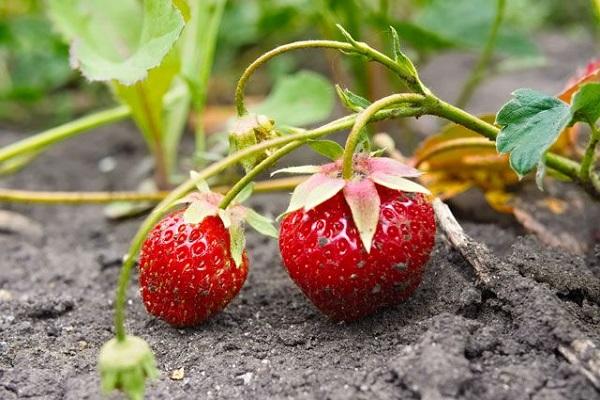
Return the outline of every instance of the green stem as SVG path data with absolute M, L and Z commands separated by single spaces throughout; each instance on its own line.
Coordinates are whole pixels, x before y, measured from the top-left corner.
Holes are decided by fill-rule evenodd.
M 206 141 L 204 129 L 204 114 L 207 97 L 209 80 L 213 66 L 219 28 L 227 1 L 225 0 L 216 0 L 210 6 L 209 15 L 209 19 L 205 26 L 201 26 L 202 32 L 199 43 L 195 43 L 203 52 L 199 66 L 198 89 L 197 96 L 194 103 L 194 110 L 196 115 L 195 136 L 195 160 L 197 166 L 201 166 L 203 162 L 202 154 L 206 151 Z
M 219 208 L 226 209 L 228 206 L 243 189 L 249 184 L 261 173 L 269 168 L 281 158 L 301 146 L 307 141 L 303 140 L 299 140 L 297 141 L 291 142 L 282 147 L 266 158 L 258 164 L 236 183 L 226 194 L 219 205 Z
M 436 98 L 429 98 L 429 101 L 424 105 L 426 114 L 435 115 L 461 125 L 494 141 L 501 130 L 492 124 L 486 122 L 458 108 Z M 544 161 L 547 166 L 567 176 L 577 182 L 581 182 L 579 172 L 581 168 L 579 163 L 559 155 L 553 153 L 547 152 L 544 157 Z M 596 174 L 592 174 L 591 179 L 592 185 L 582 185 L 593 197 L 600 198 L 600 185 L 593 184 L 594 181 L 598 182 L 600 179 Z
M 374 115 L 382 110 L 391 106 L 401 104 L 420 105 L 425 99 L 424 95 L 408 93 L 401 93 L 388 96 L 372 103 L 366 109 L 359 113 L 353 126 L 348 136 L 343 154 L 342 177 L 347 180 L 352 179 L 353 167 L 353 156 L 360 139 L 362 130 L 368 123 L 372 121 Z M 412 109 L 418 114 L 419 109 Z
M 244 99 L 245 88 L 250 78 L 258 68 L 273 58 L 284 53 L 300 49 L 318 48 L 335 49 L 345 52 L 363 55 L 385 66 L 397 75 L 406 83 L 409 88 L 418 93 L 426 93 L 427 89 L 421 83 L 418 78 L 408 74 L 404 68 L 386 55 L 376 50 L 361 42 L 357 42 L 354 44 L 344 42 L 325 40 L 309 40 L 291 43 L 277 47 L 262 55 L 246 68 L 239 80 L 235 92 L 235 102 L 238 115 L 242 116 L 248 113 Z
M 467 105 L 477 87 L 485 77 L 487 71 L 495 50 L 498 34 L 504 18 L 506 6 L 506 0 L 497 0 L 496 7 L 496 13 L 495 18 L 485 45 L 475 66 L 472 70 L 464 85 L 462 90 L 456 102 L 458 107 L 463 108 Z
M 120 121 L 130 116 L 131 112 L 129 108 L 125 106 L 120 106 L 114 108 L 94 113 L 53 128 L 6 146 L 0 150 L 0 162 L 3 162 L 14 157 L 41 150 L 66 139 L 91 130 L 98 127 Z
M 135 89 L 140 100 L 141 110 L 145 114 L 144 118 L 147 123 L 147 128 L 151 137 L 152 143 L 149 149 L 153 152 L 155 165 L 155 181 L 158 188 L 163 189 L 167 188 L 169 185 L 169 180 L 170 172 L 167 165 L 165 151 L 162 138 L 163 136 L 163 128 L 153 112 L 148 100 L 147 94 L 143 84 L 139 82 L 135 84 Z M 143 129 L 144 124 L 139 124 L 141 129 Z
M 176 201 L 194 188 L 198 180 L 204 180 L 221 172 L 232 165 L 247 157 L 261 152 L 270 148 L 281 146 L 296 141 L 304 141 L 327 135 L 341 130 L 350 128 L 355 123 L 356 115 L 351 115 L 339 119 L 316 129 L 283 136 L 260 143 L 234 153 L 219 161 L 210 165 L 199 173 L 196 179 L 191 179 L 183 183 L 176 188 L 162 201 L 156 207 L 144 221 L 134 236 L 120 272 L 115 303 L 115 331 L 118 341 L 125 340 L 125 329 L 124 325 L 125 315 L 126 293 L 131 273 L 136 257 L 147 234 L 160 219 L 165 212 L 169 210 Z M 396 109 L 381 111 L 372 117 L 375 121 L 400 116 L 406 117 L 415 115 L 415 110 Z
M 591 176 L 594 169 L 596 158 L 596 153 L 598 145 L 600 141 L 600 131 L 593 122 L 588 124 L 591 128 L 591 133 L 589 141 L 584 155 L 582 159 L 579 174 L 581 181 L 585 184 L 591 184 Z
M 132 191 L 104 192 L 100 191 L 96 192 L 56 191 L 49 192 L 45 191 L 36 191 L 9 189 L 0 188 L 0 202 L 54 205 L 54 204 L 67 205 L 98 204 L 105 204 L 119 201 L 126 202 L 159 202 L 168 196 L 169 192 L 164 191 L 145 193 Z M 303 180 L 296 178 L 281 178 L 265 181 L 257 182 L 254 188 L 254 193 L 264 193 L 293 188 Z M 233 187 L 229 186 L 216 186 L 211 189 L 218 193 L 226 193 Z

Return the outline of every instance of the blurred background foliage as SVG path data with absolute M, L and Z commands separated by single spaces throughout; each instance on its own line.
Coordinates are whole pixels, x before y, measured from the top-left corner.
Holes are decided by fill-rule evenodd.
M 397 29 L 410 55 L 420 64 L 426 63 L 433 55 L 449 51 L 479 51 L 483 47 L 494 16 L 495 0 L 229 0 L 220 27 L 214 71 L 208 103 L 230 104 L 235 82 L 243 68 L 258 55 L 274 46 L 298 39 L 319 38 L 340 39 L 334 24 L 339 23 L 346 27 L 355 37 L 382 47 L 387 47 L 390 24 Z M 80 74 L 70 68 L 68 46 L 53 29 L 46 16 L 46 8 L 43 0 L 0 0 L 0 124 L 32 127 L 49 126 L 111 102 L 111 95 L 103 85 L 87 84 Z M 558 29 L 572 35 L 588 35 L 596 29 L 596 15 L 592 11 L 595 0 L 509 0 L 506 17 L 498 39 L 497 52 L 503 56 L 499 70 L 539 65 L 543 60 L 531 33 Z M 335 80 L 365 96 L 376 96 L 373 79 L 360 59 L 350 59 L 348 63 L 337 58 L 305 58 L 302 53 L 286 55 L 270 65 L 253 89 L 257 95 L 264 95 L 272 83 L 278 78 L 306 65 L 323 69 Z

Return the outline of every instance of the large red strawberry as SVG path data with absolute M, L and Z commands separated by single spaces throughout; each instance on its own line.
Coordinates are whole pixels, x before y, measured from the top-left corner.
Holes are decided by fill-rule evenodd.
M 200 185 L 201 193 L 194 193 L 183 200 L 192 204 L 185 210 L 180 210 L 166 216 L 154 227 L 143 244 L 140 255 L 140 274 L 139 278 L 143 300 L 148 312 L 175 326 L 195 326 L 220 311 L 238 294 L 246 279 L 248 271 L 248 259 L 244 247 L 244 237 L 241 225 L 244 220 L 264 234 L 277 235 L 268 220 L 251 210 L 236 204 L 226 210 L 217 208 L 223 196 L 209 191 L 207 187 Z
M 435 241 L 435 221 L 432 206 L 422 193 L 428 191 L 403 177 L 419 175 L 418 171 L 386 158 L 374 158 L 361 155 L 355 157 L 355 178 L 348 182 L 339 177 L 340 162 L 317 168 L 295 168 L 291 172 L 314 170 L 319 172 L 297 187 L 280 228 L 280 249 L 284 263 L 291 277 L 314 304 L 324 313 L 334 319 L 348 321 L 357 319 L 372 313 L 383 307 L 396 304 L 408 298 L 420 284 L 424 266 L 428 260 Z

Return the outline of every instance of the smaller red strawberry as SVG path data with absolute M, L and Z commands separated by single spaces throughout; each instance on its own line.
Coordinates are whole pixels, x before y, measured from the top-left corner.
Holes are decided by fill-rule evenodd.
M 187 209 L 176 211 L 164 217 L 152 230 L 143 244 L 140 254 L 140 274 L 139 279 L 143 301 L 148 312 L 175 326 L 183 327 L 197 325 L 219 312 L 238 294 L 246 279 L 248 271 L 248 263 L 242 226 L 244 220 L 262 233 L 276 236 L 276 230 L 270 225 L 270 221 L 251 210 L 236 204 L 224 210 L 217 207 L 224 196 L 209 191 L 205 183 L 199 185 L 200 193 L 194 193 L 181 201 L 191 203 Z
M 428 193 L 427 189 L 404 178 L 419 176 L 419 171 L 387 158 L 375 158 L 360 154 L 354 157 L 354 178 L 346 181 L 340 177 L 341 162 L 337 162 L 319 167 L 296 167 L 282 171 L 293 172 L 318 172 L 294 190 L 287 213 L 283 219 L 280 230 L 280 249 L 284 264 L 292 278 L 317 308 L 333 319 L 348 321 L 366 316 L 386 306 L 394 305 L 408 298 L 420 284 L 424 266 L 429 258 L 435 239 L 435 220 L 432 206 L 422 193 Z

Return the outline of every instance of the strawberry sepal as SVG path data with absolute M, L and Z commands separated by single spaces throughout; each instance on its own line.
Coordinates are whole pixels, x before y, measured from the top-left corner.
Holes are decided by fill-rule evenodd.
M 364 247 L 369 253 L 374 234 L 378 223 L 380 200 L 375 184 L 399 191 L 416 193 L 431 194 L 428 189 L 413 181 L 405 178 L 415 178 L 423 174 L 418 170 L 388 157 L 376 157 L 362 153 L 354 155 L 353 166 L 354 176 L 347 181 L 341 177 L 342 164 L 341 160 L 318 167 L 312 165 L 287 168 L 274 172 L 298 173 L 303 174 L 317 171 L 305 181 L 298 185 L 292 194 L 288 208 L 283 215 L 302 209 L 306 211 L 313 209 L 343 191 L 344 197 L 352 212 L 353 220 L 359 232 Z
M 145 380 L 155 378 L 158 374 L 154 357 L 149 345 L 142 338 L 131 336 L 126 336 L 124 340 L 120 341 L 115 338 L 104 344 L 101 349 L 98 361 L 98 365 L 101 376 L 101 383 L 103 391 L 108 392 L 117 389 L 126 393 L 129 398 L 141 400 L 144 396 L 145 384 Z

